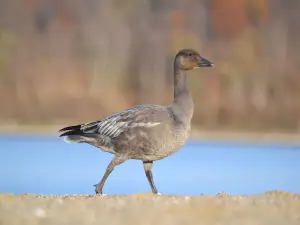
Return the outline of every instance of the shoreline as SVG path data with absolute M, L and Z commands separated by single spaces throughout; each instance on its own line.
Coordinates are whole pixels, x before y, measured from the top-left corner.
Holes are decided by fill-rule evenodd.
M 217 197 L 230 198 L 240 197 L 247 198 L 254 198 L 264 196 L 271 198 L 274 197 L 291 197 L 300 200 L 300 192 L 294 192 L 283 190 L 276 189 L 272 189 L 267 191 L 250 194 L 232 194 L 224 192 L 223 191 L 215 194 L 198 194 L 192 195 L 194 194 L 166 194 L 154 195 L 151 191 L 147 192 L 139 192 L 131 194 L 104 194 L 102 195 L 85 193 L 77 194 L 51 194 L 29 193 L 24 192 L 24 193 L 15 194 L 10 192 L 0 192 L 0 197 L 6 196 L 17 197 L 40 198 L 48 198 L 52 199 L 59 198 L 71 198 L 69 199 L 76 198 L 100 198 L 131 197 L 144 198 L 142 197 L 151 198 L 165 198 L 174 197 L 183 198 L 187 197 L 194 198 L 192 197 L 211 198 Z
M 266 142 L 270 141 L 275 142 L 282 142 L 289 143 L 300 144 L 300 132 L 267 131 L 266 132 L 260 131 L 248 131 L 226 130 L 220 130 L 198 129 L 194 128 L 191 132 L 190 137 L 191 140 L 230 140 L 262 142 Z M 39 135 L 58 136 L 59 133 L 58 130 L 63 127 L 68 125 L 0 125 L 0 135 L 10 135 L 14 134 L 27 135 Z

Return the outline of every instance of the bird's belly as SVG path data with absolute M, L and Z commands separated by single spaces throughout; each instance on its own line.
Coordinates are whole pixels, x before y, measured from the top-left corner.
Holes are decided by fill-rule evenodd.
M 184 143 L 173 143 L 165 146 L 168 147 L 165 149 L 161 148 L 154 152 L 154 154 L 149 155 L 147 154 L 142 157 L 144 161 L 154 161 L 162 159 L 167 157 L 178 151 L 184 144 Z
M 188 132 L 181 132 L 180 134 L 178 133 L 171 133 L 168 137 L 164 136 L 164 138 L 159 139 L 155 139 L 159 141 L 157 141 L 152 144 L 137 148 L 133 153 L 134 153 L 131 157 L 131 158 L 145 161 L 153 161 L 162 159 L 178 151 L 185 143 L 188 138 Z

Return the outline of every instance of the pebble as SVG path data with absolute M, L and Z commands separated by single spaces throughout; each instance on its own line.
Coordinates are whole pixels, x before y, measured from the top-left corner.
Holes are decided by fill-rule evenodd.
M 45 218 L 46 217 L 46 213 L 45 210 L 44 210 L 41 208 L 35 208 L 33 211 L 33 213 L 36 217 L 41 218 Z

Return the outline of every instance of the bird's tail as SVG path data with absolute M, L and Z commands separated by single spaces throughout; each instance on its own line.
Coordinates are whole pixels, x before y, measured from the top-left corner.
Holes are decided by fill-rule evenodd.
M 79 125 L 65 127 L 59 130 L 59 132 L 64 132 L 58 137 L 64 137 L 64 141 L 66 141 L 68 143 L 77 142 L 75 143 L 80 143 L 85 141 L 85 137 L 83 136 L 84 134 L 82 130 L 80 129 L 82 125 L 81 124 Z

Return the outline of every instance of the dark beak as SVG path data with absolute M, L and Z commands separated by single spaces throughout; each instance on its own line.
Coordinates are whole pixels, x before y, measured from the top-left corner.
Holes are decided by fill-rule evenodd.
M 198 65 L 200 66 L 198 67 L 213 67 L 214 65 L 214 63 L 204 58 L 201 58 Z

